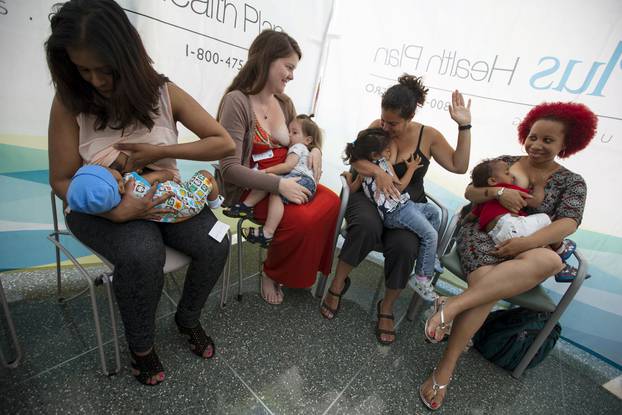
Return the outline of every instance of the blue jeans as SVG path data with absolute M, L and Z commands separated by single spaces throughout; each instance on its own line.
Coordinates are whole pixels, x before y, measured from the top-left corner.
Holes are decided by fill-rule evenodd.
M 293 173 L 290 173 L 282 177 L 285 178 L 296 177 L 296 178 L 300 177 L 300 179 L 297 183 L 302 186 L 308 189 L 311 193 L 308 199 L 308 202 L 312 200 L 316 192 L 317 188 L 315 181 L 311 178 L 305 175 L 301 175 Z M 291 202 L 283 196 L 281 198 L 284 204 L 288 204 Z
M 409 200 L 400 208 L 385 215 L 384 224 L 387 228 L 398 229 L 406 229 L 416 234 L 420 240 L 420 247 L 415 267 L 415 271 L 416 275 L 424 275 L 430 277 L 434 275 L 434 265 L 438 241 L 438 231 L 440 224 L 440 220 L 438 210 L 430 203 L 416 203 Z

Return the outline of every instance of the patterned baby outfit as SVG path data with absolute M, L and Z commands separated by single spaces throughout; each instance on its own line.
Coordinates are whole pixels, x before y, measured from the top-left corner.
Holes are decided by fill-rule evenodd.
M 193 175 L 191 179 L 180 184 L 170 180 L 158 184 L 154 197 L 159 197 L 167 193 L 172 193 L 174 195 L 161 204 L 156 206 L 156 208 L 167 209 L 172 209 L 175 211 L 170 213 L 159 214 L 157 219 L 152 220 L 159 222 L 173 223 L 179 220 L 194 216 L 200 212 L 208 202 L 207 197 L 210 193 L 212 189 L 211 181 L 198 171 Z M 136 197 L 141 198 L 148 192 L 151 186 L 142 176 L 135 172 L 124 174 L 124 183 L 133 177 L 135 181 L 135 186 L 133 193 Z

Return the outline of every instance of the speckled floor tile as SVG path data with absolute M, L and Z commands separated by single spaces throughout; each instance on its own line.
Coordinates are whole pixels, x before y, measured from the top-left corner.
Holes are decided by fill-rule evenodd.
M 54 370 L 32 379 L 2 394 L 0 406 L 9 413 L 125 413 L 157 413 L 172 414 L 195 413 L 226 414 L 265 414 L 269 413 L 218 356 L 211 360 L 203 361 L 188 351 L 184 342 L 179 340 L 172 327 L 163 324 L 157 329 L 158 345 L 157 350 L 165 368 L 167 379 L 161 385 L 154 387 L 140 385 L 130 376 L 126 347 L 122 351 L 124 364 L 120 374 L 108 378 L 93 368 L 97 366 L 95 353 L 89 353 Z
M 0 368 L 0 388 L 27 378 L 67 360 L 96 346 L 94 324 L 90 316 L 90 305 L 86 298 L 79 298 L 72 305 L 72 310 L 60 305 L 53 299 L 41 300 L 27 300 L 10 303 L 10 308 L 17 334 L 23 353 L 22 362 L 17 369 L 8 369 Z
M 475 349 L 464 354 L 453 380 L 449 387 L 446 402 L 438 413 L 503 414 L 582 414 L 591 413 L 608 414 L 621 413 L 622 403 L 588 378 L 583 377 L 565 362 L 569 356 L 557 349 L 540 365 L 527 371 L 521 380 L 513 379 L 508 372 L 484 360 Z M 435 362 L 439 359 L 444 346 L 427 344 L 423 340 L 423 326 L 419 324 L 401 326 L 400 334 L 405 341 L 394 344 L 386 356 L 373 358 L 369 364 L 352 382 L 330 409 L 329 414 L 385 414 L 428 413 L 427 408 L 420 402 L 418 388 L 429 375 Z
M 428 413 L 419 400 L 417 389 L 441 354 L 443 345 L 430 345 L 423 341 L 421 316 L 412 323 L 404 318 L 413 291 L 406 289 L 396 303 L 397 341 L 390 347 L 380 346 L 375 339 L 376 303 L 383 293 L 382 267 L 366 261 L 351 273 L 352 285 L 345 297 L 338 318 L 328 322 L 319 315 L 319 299 L 313 297 L 314 290 L 285 290 L 285 302 L 279 306 L 268 305 L 259 296 L 259 277 L 246 278 L 242 285 L 242 302 L 237 302 L 237 263 L 233 249 L 232 284 L 226 308 L 219 308 L 221 281 L 217 283 L 202 314 L 202 324 L 215 341 L 217 351 L 214 360 L 203 361 L 189 352 L 185 338 L 178 334 L 172 317 L 176 307 L 163 297 L 159 305 L 156 338 L 156 347 L 166 369 L 167 381 L 159 387 L 141 387 L 130 375 L 127 347 L 121 335 L 123 372 L 110 378 L 102 375 L 96 350 L 94 331 L 88 297 L 83 297 L 61 308 L 55 301 L 55 270 L 41 270 L 1 274 L 21 344 L 26 353 L 22 364 L 15 370 L 0 369 L 0 413 L 198 413 L 231 414 L 382 414 Z M 499 413 L 503 414 L 576 413 L 622 413 L 622 402 L 600 386 L 606 381 L 620 375 L 620 371 L 561 341 L 551 355 L 538 367 L 528 370 L 521 380 L 515 380 L 505 371 L 487 362 L 474 350 L 464 355 L 441 413 Z M 85 284 L 74 270 L 63 271 L 66 293 L 74 292 Z M 177 301 L 183 282 L 183 272 L 164 281 L 168 293 Z M 244 266 L 247 273 L 257 271 L 258 249 L 250 245 L 245 251 Z M 103 309 L 104 291 L 99 287 L 97 297 Z M 110 319 L 103 317 L 104 326 Z

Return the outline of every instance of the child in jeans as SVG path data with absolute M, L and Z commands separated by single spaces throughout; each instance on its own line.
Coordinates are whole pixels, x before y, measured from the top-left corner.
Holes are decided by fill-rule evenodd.
M 289 135 L 290 143 L 286 158 L 284 162 L 260 171 L 268 174 L 283 175 L 284 178 L 295 177 L 300 178 L 297 183 L 308 189 L 311 193 L 309 200 L 314 196 L 317 186 L 312 170 L 308 166 L 308 160 L 310 152 L 313 148 L 321 148 L 322 140 L 320 129 L 310 116 L 299 113 L 289 126 Z M 250 242 L 259 244 L 265 248 L 270 244 L 283 216 L 284 204 L 290 203 L 287 199 L 277 194 L 270 194 L 267 217 L 264 225 L 257 228 L 248 228 L 242 235 Z M 244 200 L 223 211 L 226 216 L 239 218 L 244 217 L 253 218 L 253 207 L 266 197 L 269 192 L 253 189 Z
M 121 202 L 121 197 L 127 190 L 125 185 L 130 178 L 135 180 L 133 195 L 138 198 L 143 198 L 153 185 L 157 185 L 153 198 L 157 198 L 169 194 L 173 195 L 156 207 L 168 211 L 157 215 L 149 220 L 168 223 L 180 222 L 188 219 L 198 214 L 206 204 L 213 209 L 219 207 L 222 202 L 216 182 L 210 173 L 204 170 L 199 171 L 193 175 L 191 179 L 181 184 L 174 181 L 174 174 L 168 170 L 151 171 L 142 175 L 135 172 L 127 173 L 123 176 L 117 170 L 99 165 L 85 165 L 77 170 L 73 177 L 67 192 L 67 200 L 70 209 L 87 214 L 98 214 L 110 211 Z
M 417 203 L 411 200 L 409 193 L 402 193 L 399 200 L 395 200 L 378 191 L 374 177 L 364 177 L 360 175 L 353 179 L 351 173 L 344 173 L 352 192 L 358 191 L 362 185 L 365 195 L 376 205 L 385 227 L 395 229 L 406 229 L 416 234 L 420 241 L 420 247 L 415 267 L 415 274 L 411 284 L 420 296 L 428 301 L 433 301 L 437 296 L 432 287 L 432 281 L 434 274 L 440 221 L 437 209 L 428 203 Z M 344 161 L 351 163 L 362 159 L 370 161 L 376 164 L 390 175 L 395 176 L 392 164 L 396 162 L 397 148 L 383 129 L 371 128 L 360 132 L 355 142 L 347 144 Z M 398 190 L 403 191 L 420 165 L 420 157 L 415 158 L 411 158 L 405 161 L 407 169 L 397 185 Z
M 477 205 L 463 220 L 479 220 L 480 229 L 486 231 L 497 245 L 509 239 L 528 236 L 552 223 L 549 216 L 543 213 L 528 214 L 521 209 L 518 213 L 514 213 L 503 207 L 497 198 Z M 541 204 L 544 198 L 544 191 L 545 181 L 540 177 L 532 179 L 531 190 L 515 185 L 515 179 L 510 172 L 508 163 L 500 159 L 489 159 L 481 162 L 473 168 L 471 178 L 474 187 L 498 187 L 502 189 L 508 188 L 531 194 L 533 197 L 525 200 L 528 207 L 535 208 Z M 576 243 L 568 238 L 551 246 L 560 256 L 564 262 L 569 259 L 576 248 Z M 566 263 L 564 267 L 555 277 L 558 282 L 569 282 L 577 275 L 577 269 Z

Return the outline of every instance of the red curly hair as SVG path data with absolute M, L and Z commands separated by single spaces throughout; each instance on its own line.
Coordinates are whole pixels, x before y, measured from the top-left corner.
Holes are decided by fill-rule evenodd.
M 565 147 L 558 156 L 562 158 L 568 157 L 585 148 L 596 134 L 598 118 L 585 104 L 565 102 L 556 102 L 554 103 L 543 103 L 531 109 L 527 114 L 518 127 L 518 138 L 520 143 L 524 144 L 533 124 L 537 121 L 542 119 L 560 122 L 564 125 Z

